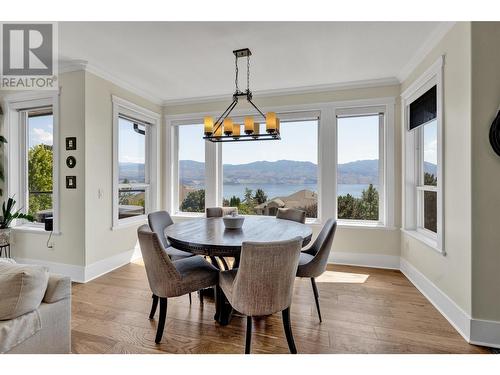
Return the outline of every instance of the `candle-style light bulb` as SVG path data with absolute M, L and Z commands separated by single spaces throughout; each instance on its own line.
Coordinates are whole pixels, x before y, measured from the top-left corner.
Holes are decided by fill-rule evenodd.
M 254 121 L 253 117 L 247 116 L 249 117 L 245 117 L 244 122 L 244 129 L 245 133 L 249 135 L 253 133 L 254 131 Z
M 217 127 L 217 123 L 214 127 L 214 128 L 213 132 L 214 136 L 218 137 L 222 136 L 223 126 L 222 122 L 221 124 L 220 122 L 218 128 L 215 127 Z
M 214 125 L 214 121 L 213 117 L 207 116 L 204 119 L 204 132 L 205 136 L 209 136 L 212 135 Z
M 240 130 L 241 128 L 239 124 L 233 124 L 233 130 L 232 134 L 234 139 L 235 139 L 239 138 L 240 134 Z
M 277 121 L 276 113 L 274 112 L 268 112 L 266 115 L 266 131 L 269 133 L 275 133 L 277 128 Z
M 228 135 L 228 136 L 232 134 L 233 130 L 233 120 L 229 118 L 225 118 L 223 122 L 224 130 L 224 134 Z

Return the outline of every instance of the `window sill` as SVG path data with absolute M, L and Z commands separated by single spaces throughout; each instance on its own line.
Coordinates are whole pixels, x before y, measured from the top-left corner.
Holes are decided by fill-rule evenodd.
M 147 216 L 145 215 L 140 215 L 140 216 L 124 219 L 118 220 L 118 222 L 112 226 L 111 230 L 113 231 L 118 230 L 129 228 L 135 226 L 141 225 L 147 223 Z
M 444 256 L 446 255 L 446 252 L 438 247 L 438 244 L 436 240 L 416 230 L 413 230 L 401 229 L 402 232 L 411 237 L 421 242 L 433 250 Z
M 45 231 L 43 223 L 42 225 L 25 224 L 23 225 L 19 225 L 11 228 L 14 232 L 25 233 L 45 234 L 49 234 L 51 232 Z M 52 235 L 59 235 L 62 233 L 58 232 L 53 232 Z
M 338 220 L 338 227 L 340 228 L 355 229 L 367 229 L 388 230 L 393 231 L 399 229 L 393 226 L 386 226 L 385 224 L 378 222 L 374 222 L 367 221 L 369 222 L 356 221 L 342 220 Z

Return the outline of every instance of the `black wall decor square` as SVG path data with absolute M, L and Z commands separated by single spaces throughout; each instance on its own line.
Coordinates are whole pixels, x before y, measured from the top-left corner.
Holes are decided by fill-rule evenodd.
M 76 189 L 76 176 L 66 176 L 66 188 L 69 189 Z
M 66 150 L 76 150 L 77 148 L 76 137 L 66 137 Z

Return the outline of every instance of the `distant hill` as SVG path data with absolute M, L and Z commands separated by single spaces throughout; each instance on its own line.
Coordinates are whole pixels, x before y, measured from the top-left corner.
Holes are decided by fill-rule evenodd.
M 280 160 L 275 162 L 261 161 L 244 164 L 224 164 L 224 184 L 313 184 L 317 182 L 317 165 L 310 162 Z M 378 184 L 378 160 L 361 160 L 338 165 L 338 180 L 340 184 Z M 204 163 L 191 160 L 181 160 L 179 169 L 181 184 L 189 186 L 198 186 L 204 181 L 205 175 Z M 120 177 L 133 182 L 144 178 L 144 164 L 120 163 Z M 424 167 L 426 172 L 436 175 L 436 165 L 425 162 Z
M 119 163 L 119 178 L 121 182 L 125 181 L 131 183 L 140 181 L 144 181 L 145 172 L 144 168 L 144 164 L 136 163 Z

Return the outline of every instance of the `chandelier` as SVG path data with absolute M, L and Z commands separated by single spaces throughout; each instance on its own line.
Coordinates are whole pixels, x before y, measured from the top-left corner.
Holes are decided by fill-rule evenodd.
M 261 140 L 280 140 L 280 121 L 275 112 L 269 112 L 265 114 L 253 103 L 249 80 L 250 76 L 250 61 L 251 51 L 247 48 L 233 51 L 235 58 L 235 91 L 232 97 L 233 101 L 216 121 L 212 117 L 208 116 L 204 118 L 204 139 L 214 142 L 256 141 Z M 229 116 L 238 103 L 239 99 L 243 97 L 253 106 L 258 113 L 258 117 L 262 117 L 261 122 L 257 121 L 251 116 L 246 116 L 242 124 L 235 123 Z M 247 88 L 244 92 L 240 90 L 238 84 L 238 58 L 247 58 Z M 265 132 L 261 132 L 261 125 L 265 125 Z M 241 130 L 243 125 L 243 133 Z

